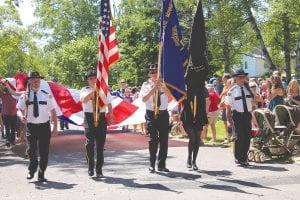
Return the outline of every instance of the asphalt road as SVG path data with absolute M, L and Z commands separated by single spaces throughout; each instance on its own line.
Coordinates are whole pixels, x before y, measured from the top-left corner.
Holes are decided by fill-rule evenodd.
M 187 152 L 187 144 L 185 140 L 170 140 L 167 166 L 171 171 L 167 173 L 158 173 L 151 174 L 147 172 L 148 162 L 147 137 L 133 133 L 108 133 L 107 138 L 105 156 L 105 164 L 103 170 L 105 178 L 101 179 L 88 177 L 85 159 L 84 138 L 82 130 L 67 130 L 51 138 L 51 149 L 48 168 L 46 172 L 48 183 L 40 183 L 36 181 L 36 175 L 32 181 L 26 180 L 28 160 L 24 158 L 25 145 L 17 145 L 11 148 L 5 148 L 3 141 L 0 141 L 0 199 L 23 200 L 38 200 L 42 199 L 51 200 L 69 199 L 73 200 L 90 199 L 101 199 L 140 200 L 147 199 L 151 200 L 159 198 L 163 200 L 192 199 L 249 199 L 253 200 L 262 199 L 298 200 L 300 195 L 300 164 L 290 164 L 283 160 L 274 160 L 261 164 L 252 163 L 252 167 L 244 168 L 236 166 L 233 160 L 232 149 L 212 146 L 206 146 L 200 147 L 198 161 L 199 171 L 193 171 L 185 167 Z

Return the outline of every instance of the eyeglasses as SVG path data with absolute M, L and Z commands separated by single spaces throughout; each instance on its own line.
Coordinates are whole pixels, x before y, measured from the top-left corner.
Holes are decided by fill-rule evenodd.
M 256 88 L 256 86 L 252 86 L 249 88 Z
M 239 75 L 236 77 L 241 78 L 245 78 L 245 76 L 243 75 Z

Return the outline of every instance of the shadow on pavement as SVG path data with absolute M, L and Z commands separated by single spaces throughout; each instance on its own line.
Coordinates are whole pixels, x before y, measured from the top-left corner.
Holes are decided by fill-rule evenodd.
M 36 189 L 42 190 L 51 189 L 62 190 L 71 189 L 78 184 L 71 184 L 60 182 L 51 181 L 43 182 L 36 181 L 32 182 L 29 182 L 35 184 Z
M 263 186 L 263 185 L 252 182 L 239 180 L 233 179 L 216 179 L 218 180 L 226 182 L 233 183 L 249 187 L 260 188 L 275 190 L 279 191 L 277 190 L 279 189 Z
M 0 158 L 0 167 L 3 167 L 15 165 L 27 165 L 28 163 L 28 161 L 26 160 L 20 160 L 8 159 L 4 159 Z
M 200 170 L 198 171 L 201 173 L 202 173 L 206 174 L 210 176 L 218 176 L 222 177 L 231 176 L 232 174 L 232 172 L 227 170 L 216 171 Z
M 283 167 L 278 167 L 263 165 L 251 165 L 250 164 L 249 169 L 263 170 L 276 171 L 280 172 L 284 171 L 288 171 L 289 170 Z
M 171 171 L 167 173 L 161 172 L 157 171 L 159 172 L 156 172 L 156 174 L 170 178 L 178 178 L 188 180 L 195 180 L 201 178 L 201 175 L 197 174 L 186 173 L 182 172 Z
M 134 182 L 136 180 L 134 179 L 130 179 L 114 177 L 105 176 L 104 178 L 92 178 L 93 180 L 97 182 L 101 182 L 109 184 L 121 184 L 129 188 L 133 188 L 138 189 L 136 188 L 143 189 L 149 189 L 165 191 L 172 192 L 179 194 L 182 193 L 169 188 L 161 184 L 156 183 L 146 184 L 142 184 Z
M 202 182 L 201 182 L 203 185 L 199 187 L 206 189 L 219 190 L 231 192 L 241 193 L 245 194 L 254 195 L 260 197 L 265 195 L 250 193 L 238 188 L 238 187 L 226 185 L 219 185 L 213 184 L 209 184 Z

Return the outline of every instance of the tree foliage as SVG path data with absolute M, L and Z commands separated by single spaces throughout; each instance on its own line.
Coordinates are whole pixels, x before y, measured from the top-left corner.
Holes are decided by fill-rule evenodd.
M 27 72 L 34 69 L 42 69 L 42 67 L 38 61 L 39 50 L 33 40 L 32 35 L 28 31 L 21 27 L 21 23 L 19 15 L 12 1 L 6 0 L 3 5 L 0 5 L 0 54 L 0 76 L 7 77 L 12 76 L 18 72 Z

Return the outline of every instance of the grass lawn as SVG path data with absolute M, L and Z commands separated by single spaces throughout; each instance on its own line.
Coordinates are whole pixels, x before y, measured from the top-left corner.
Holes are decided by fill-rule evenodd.
M 224 126 L 224 122 L 223 121 L 219 119 L 216 124 L 216 128 L 217 142 L 215 143 L 222 143 L 224 139 L 226 136 L 226 131 Z M 211 129 L 209 125 L 208 130 L 206 141 L 209 141 L 212 137 L 211 133 Z

